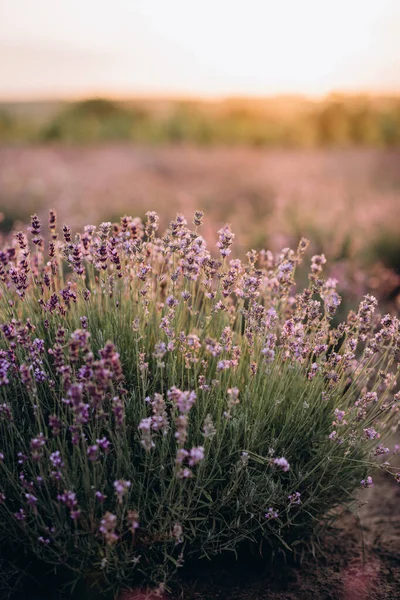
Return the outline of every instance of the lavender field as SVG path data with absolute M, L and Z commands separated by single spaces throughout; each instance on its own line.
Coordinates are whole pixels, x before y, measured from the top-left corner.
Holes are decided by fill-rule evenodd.
M 177 598 L 198 600 L 231 599 L 243 600 L 327 598 L 349 600 L 396 598 L 398 587 L 399 534 L 398 387 L 400 284 L 400 153 L 396 150 L 359 149 L 310 151 L 113 145 L 76 147 L 63 145 L 9 146 L 0 147 L 0 197 L 2 256 L 0 383 L 0 440 L 0 528 L 4 542 L 2 592 L 5 597 L 58 599 L 73 588 L 75 598 L 111 595 L 132 585 L 151 584 Z M 123 598 L 139 598 L 138 592 L 121 592 Z M 240 563 L 229 560 L 237 551 Z
M 315 251 L 324 252 L 332 265 L 332 274 L 340 279 L 350 295 L 374 290 L 396 307 L 399 282 L 400 258 L 400 150 L 357 149 L 339 150 L 263 150 L 241 148 L 213 149 L 172 146 L 161 148 L 125 145 L 97 146 L 0 146 L 0 211 L 3 215 L 2 231 L 7 232 L 19 222 L 26 223 L 33 211 L 45 218 L 49 208 L 55 208 L 60 220 L 74 227 L 116 219 L 125 214 L 143 215 L 150 208 L 158 211 L 161 221 L 161 228 L 165 228 L 177 212 L 189 215 L 199 208 L 207 212 L 202 234 L 208 242 L 215 243 L 217 229 L 228 221 L 236 233 L 236 253 L 243 253 L 252 248 L 266 248 L 276 251 L 287 245 L 295 246 L 302 235 L 309 238 Z

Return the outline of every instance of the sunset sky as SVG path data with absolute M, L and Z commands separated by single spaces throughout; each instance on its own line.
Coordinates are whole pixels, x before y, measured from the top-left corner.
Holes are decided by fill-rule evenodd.
M 154 94 L 211 96 L 295 93 L 318 95 L 333 91 L 400 92 L 400 0 L 102 0 L 0 0 L 0 98 L 30 98 L 93 95 L 115 95 Z

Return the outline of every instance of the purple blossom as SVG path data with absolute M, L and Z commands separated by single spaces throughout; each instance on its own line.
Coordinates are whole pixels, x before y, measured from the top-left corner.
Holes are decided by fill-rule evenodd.
M 361 487 L 364 488 L 369 488 L 373 486 L 374 484 L 371 476 L 368 476 L 367 478 L 360 481 Z
M 177 450 L 176 459 L 176 463 L 180 465 L 186 460 L 189 455 L 189 453 L 186 449 L 182 448 L 180 448 Z
M 127 522 L 129 528 L 133 535 L 135 532 L 135 530 L 139 528 L 139 516 L 138 512 L 133 510 L 129 510 L 126 518 Z
M 286 458 L 282 457 L 278 458 L 273 459 L 273 463 L 279 467 L 285 472 L 289 471 L 290 469 L 290 465 Z
M 109 440 L 105 437 L 103 436 L 102 438 L 98 439 L 96 439 L 96 443 L 98 444 L 99 448 L 105 452 L 109 452 L 108 451 L 110 447 L 110 443 Z
M 106 512 L 101 520 L 100 524 L 99 531 L 104 537 L 107 545 L 111 545 L 117 542 L 119 538 L 115 532 L 117 520 L 117 517 L 113 514 L 109 512 Z
M 98 458 L 98 453 L 99 449 L 98 445 L 92 445 L 87 448 L 87 452 L 88 460 L 92 462 L 95 462 Z
M 65 466 L 64 465 L 59 449 L 50 455 L 49 459 L 52 465 L 57 468 L 61 469 Z
M 60 419 L 55 415 L 50 415 L 49 418 L 49 425 L 52 431 L 53 436 L 56 436 L 60 434 L 62 425 Z
M 43 536 L 39 536 L 38 539 L 38 541 L 44 545 L 49 545 L 50 543 L 50 539 L 48 538 L 44 538 Z
M 194 391 L 190 391 L 183 392 L 174 386 L 168 392 L 168 398 L 177 406 L 180 413 L 187 416 L 196 400 L 196 394 Z
M 77 504 L 76 495 L 74 492 L 70 491 L 64 491 L 63 495 L 62 493 L 57 495 L 57 500 L 66 505 L 70 510 L 74 510 L 76 508 Z
M 24 454 L 22 452 L 18 452 L 17 454 L 18 460 L 18 464 L 23 465 L 28 459 L 28 457 Z
M 127 494 L 129 489 L 131 486 L 131 482 L 126 480 L 118 480 L 114 481 L 113 485 L 118 499 L 118 502 L 121 504 L 123 500 L 123 497 Z
M 264 516 L 268 520 L 278 518 L 279 514 L 274 508 L 271 507 L 270 506 Z
M 152 424 L 152 417 L 148 417 L 141 420 L 138 427 L 141 433 L 141 443 L 147 452 L 152 451 L 150 450 L 156 446 L 152 438 L 151 432 Z
M 230 229 L 228 225 L 218 231 L 219 237 L 217 244 L 216 244 L 220 251 L 222 257 L 227 257 L 231 252 L 230 248 L 233 242 L 235 236 Z
M 196 465 L 204 459 L 204 447 L 194 447 L 190 449 L 189 462 L 189 466 L 194 466 Z
M 121 398 L 117 396 L 115 396 L 112 400 L 112 411 L 114 415 L 116 426 L 118 430 L 121 430 L 123 426 L 125 417 L 124 404 Z
M 18 512 L 14 513 L 14 516 L 16 520 L 21 521 L 25 521 L 26 519 L 26 515 L 25 511 L 21 508 Z
M 11 366 L 11 365 L 8 361 L 3 358 L 0 358 L 0 387 L 9 384 L 8 373 L 8 371 Z
M 300 505 L 301 503 L 301 493 L 299 492 L 294 492 L 288 496 L 289 501 L 291 505 L 294 504 Z
M 31 508 L 35 508 L 38 501 L 37 497 L 30 493 L 26 493 L 25 496 L 26 499 L 28 504 Z
M 185 467 L 179 471 L 177 475 L 179 479 L 187 479 L 192 477 L 193 475 L 192 471 L 189 468 Z
M 381 445 L 378 445 L 375 450 L 374 453 L 375 456 L 379 456 L 383 455 L 388 454 L 390 453 L 390 449 Z
M 376 430 L 371 427 L 369 428 L 363 429 L 364 434 L 366 438 L 366 439 L 371 440 L 377 439 L 381 436 L 380 435 Z

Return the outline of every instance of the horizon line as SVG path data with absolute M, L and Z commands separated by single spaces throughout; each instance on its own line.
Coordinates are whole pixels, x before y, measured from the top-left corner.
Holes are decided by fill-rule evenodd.
M 131 91 L 111 92 L 107 90 L 95 90 L 84 92 L 57 94 L 48 93 L 16 94 L 0 94 L 0 103 L 23 103 L 46 102 L 77 102 L 89 99 L 102 99 L 120 101 L 139 100 L 146 101 L 188 101 L 211 102 L 222 102 L 232 100 L 260 100 L 287 99 L 319 102 L 335 96 L 352 98 L 363 97 L 388 99 L 400 98 L 400 89 L 389 89 L 375 90 L 361 88 L 357 90 L 333 89 L 327 92 L 317 93 L 297 92 L 253 93 L 232 93 L 220 94 L 216 93 L 162 92 L 150 92 Z

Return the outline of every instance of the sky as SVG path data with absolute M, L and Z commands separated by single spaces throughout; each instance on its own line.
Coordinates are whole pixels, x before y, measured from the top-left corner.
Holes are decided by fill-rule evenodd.
M 123 96 L 146 95 L 210 96 L 299 94 L 319 96 L 334 91 L 383 93 L 400 91 L 400 0 L 0 0 L 0 98 L 19 99 L 74 97 L 93 95 Z

